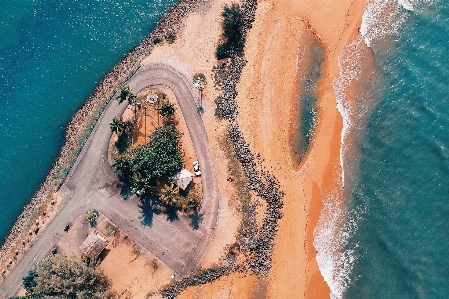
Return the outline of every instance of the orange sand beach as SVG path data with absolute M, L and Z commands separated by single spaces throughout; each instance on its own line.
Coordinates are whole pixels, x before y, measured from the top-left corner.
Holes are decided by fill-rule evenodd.
M 238 90 L 239 115 L 237 121 L 253 152 L 261 154 L 266 168 L 274 173 L 280 181 L 282 190 L 286 192 L 284 199 L 283 217 L 279 222 L 279 230 L 275 240 L 272 268 L 267 282 L 259 281 L 250 275 L 240 275 L 234 274 L 207 285 L 187 289 L 179 298 L 238 298 L 271 298 L 329 298 L 329 288 L 321 275 L 315 258 L 316 252 L 313 246 L 313 232 L 316 226 L 322 205 L 322 197 L 339 188 L 340 176 L 340 136 L 342 128 L 342 119 L 336 108 L 336 98 L 331 84 L 339 72 L 337 58 L 343 48 L 357 35 L 363 12 L 363 1 L 351 0 L 331 3 L 327 1 L 259 1 L 256 15 L 256 19 L 245 43 L 245 58 L 248 62 L 243 71 Z M 319 80 L 318 102 L 318 115 L 319 123 L 315 137 L 307 155 L 300 165 L 294 165 L 289 145 L 292 128 L 298 128 L 297 112 L 291 111 L 298 96 L 298 81 L 303 71 L 300 62 L 305 63 L 303 56 L 307 58 L 307 47 L 302 43 L 313 41 L 321 45 L 325 51 L 324 76 Z

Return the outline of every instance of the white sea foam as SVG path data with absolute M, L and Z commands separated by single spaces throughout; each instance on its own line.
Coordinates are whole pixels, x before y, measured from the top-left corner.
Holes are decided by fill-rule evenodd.
M 359 99 L 351 103 L 347 96 L 347 91 L 353 81 L 358 79 L 362 71 L 362 47 L 371 47 L 373 42 L 384 37 L 398 34 L 400 29 L 406 18 L 407 11 L 413 11 L 418 0 L 366 0 L 360 31 L 360 35 L 343 49 L 338 58 L 339 74 L 333 81 L 333 88 L 336 95 L 337 108 L 343 119 L 343 128 L 341 134 L 340 162 L 341 170 L 341 183 L 342 189 L 349 188 L 345 172 L 347 168 L 345 160 L 350 158 L 346 155 L 348 144 L 348 136 L 356 131 L 358 126 L 364 119 L 370 109 L 369 103 L 363 103 L 364 99 Z M 353 207 L 349 210 L 345 209 L 345 199 L 342 193 L 328 195 L 323 200 L 323 206 L 317 226 L 314 232 L 314 245 L 317 251 L 317 260 L 321 273 L 331 289 L 331 299 L 341 299 L 352 281 L 350 275 L 357 257 L 354 252 L 358 245 L 348 243 L 357 230 L 359 224 L 368 207 Z

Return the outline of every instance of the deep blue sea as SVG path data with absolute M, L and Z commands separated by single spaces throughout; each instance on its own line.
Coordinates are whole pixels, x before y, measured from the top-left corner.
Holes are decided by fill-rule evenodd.
M 334 86 L 345 123 L 342 141 L 342 164 L 344 171 L 344 191 L 342 195 L 330 195 L 322 216 L 320 227 L 314 235 L 321 272 L 331 287 L 331 298 L 369 299 L 440 298 L 449 298 L 449 40 L 449 0 L 413 1 L 396 1 L 372 0 L 372 6 L 366 6 L 361 31 L 362 37 L 341 54 L 344 75 L 340 81 L 334 81 Z M 358 91 L 357 105 L 349 103 L 339 91 L 345 85 L 340 82 L 351 80 L 364 88 Z M 374 55 L 373 66 L 365 65 L 370 61 L 361 59 L 369 52 Z M 359 43 L 369 44 L 369 51 L 363 50 Z M 335 201 L 343 203 L 344 209 L 338 206 Z M 365 72 L 352 66 L 358 64 Z
M 350 275 L 354 283 L 346 291 L 344 298 L 449 298 L 449 66 L 449 0 L 415 3 L 413 11 L 405 12 L 406 18 L 395 40 L 388 42 L 390 47 L 373 42 L 372 48 L 383 79 L 381 96 L 368 119 L 366 130 L 359 139 L 360 157 L 359 179 L 351 191 L 350 206 L 366 206 L 366 212 L 350 242 L 360 245 L 355 249 L 356 262 Z
M 0 217 L 0 240 L 3 240 L 22 209 L 38 188 L 55 159 L 63 142 L 63 132 L 70 118 L 87 99 L 104 76 L 130 49 L 146 37 L 154 28 L 160 18 L 176 1 L 170 0 L 24 0 L 17 1 L 0 0 L 1 7 L 0 30 Z

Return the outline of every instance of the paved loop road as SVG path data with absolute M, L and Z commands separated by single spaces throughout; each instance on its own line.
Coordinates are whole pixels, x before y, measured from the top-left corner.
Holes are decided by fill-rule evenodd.
M 64 226 L 89 209 L 97 209 L 143 246 L 149 250 L 179 275 L 186 276 L 196 268 L 207 247 L 215 229 L 219 204 L 218 188 L 213 162 L 208 145 L 208 140 L 202 120 L 197 111 L 190 83 L 179 74 L 163 65 L 152 65 L 140 69 L 129 81 L 130 90 L 136 94 L 147 86 L 163 85 L 171 89 L 178 100 L 192 139 L 202 171 L 203 201 L 200 213 L 204 215 L 198 230 L 194 230 L 190 225 L 190 219 L 179 214 L 179 219 L 172 222 L 168 221 L 165 214 L 153 215 L 151 226 L 144 224 L 149 220 L 143 215 L 139 200 L 134 196 L 127 200 L 122 198 L 118 189 L 112 186 L 119 180 L 107 162 L 107 153 L 111 132 L 109 124 L 115 116 L 120 116 L 126 108 L 126 102 L 119 105 L 117 101 L 113 101 L 108 105 L 61 190 L 63 200 L 59 211 L 24 257 L 0 287 L 0 298 L 7 298 L 16 294 L 21 285 L 22 279 L 34 265 L 38 261 L 48 254 L 63 231 Z

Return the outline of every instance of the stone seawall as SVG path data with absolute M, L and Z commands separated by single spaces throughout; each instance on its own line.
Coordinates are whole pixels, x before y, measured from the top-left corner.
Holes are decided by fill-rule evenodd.
M 2 276 L 6 274 L 6 267 L 10 272 L 19 259 L 13 257 L 13 252 L 20 243 L 21 239 L 25 240 L 26 228 L 30 226 L 37 211 L 42 205 L 49 204 L 49 199 L 64 181 L 65 176 L 61 179 L 61 171 L 65 169 L 69 170 L 89 135 L 91 128 L 103 110 L 102 106 L 107 104 L 118 84 L 128 77 L 132 71 L 136 69 L 144 57 L 149 54 L 151 50 L 155 45 L 155 41 L 164 41 L 168 35 L 175 34 L 179 31 L 185 17 L 200 5 L 208 0 L 180 0 L 162 18 L 155 29 L 145 40 L 135 47 L 120 61 L 114 67 L 103 79 L 89 98 L 74 115 L 67 126 L 64 137 L 64 143 L 58 156 L 40 187 L 30 201 L 25 207 L 2 244 L 0 251 L 0 265 L 3 269 Z

